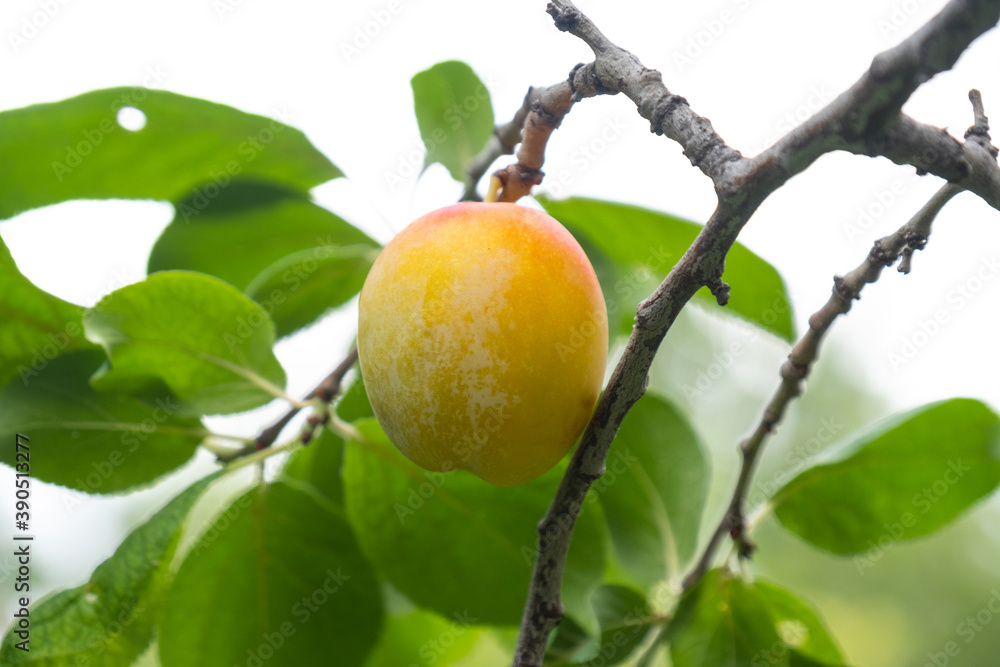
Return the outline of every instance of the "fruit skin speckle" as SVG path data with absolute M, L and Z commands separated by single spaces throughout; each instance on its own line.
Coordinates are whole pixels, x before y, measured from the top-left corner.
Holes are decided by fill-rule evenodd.
M 598 398 L 605 369 L 608 339 L 605 303 L 593 267 L 571 234 L 551 217 L 540 211 L 506 203 L 460 203 L 434 211 L 414 221 L 385 247 L 372 268 L 360 295 L 358 342 L 360 364 L 370 402 L 386 434 L 404 455 L 425 469 L 437 471 L 465 469 L 494 484 L 508 486 L 526 483 L 550 469 L 569 451 L 587 423 Z

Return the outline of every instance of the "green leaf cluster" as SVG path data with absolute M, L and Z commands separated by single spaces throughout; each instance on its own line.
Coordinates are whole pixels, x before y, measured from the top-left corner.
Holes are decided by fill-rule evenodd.
M 247 442 L 208 430 L 203 418 L 246 411 L 286 397 L 286 372 L 274 354 L 274 345 L 350 302 L 359 291 L 380 247 L 363 232 L 310 199 L 310 188 L 344 174 L 299 131 L 280 121 L 164 91 L 119 88 L 0 113 L 0 161 L 21 165 L 0 187 L 0 218 L 73 199 L 150 198 L 171 202 L 176 214 L 150 251 L 147 278 L 114 291 L 88 309 L 66 302 L 30 283 L 0 240 L 0 441 L 29 431 L 37 454 L 30 474 L 38 480 L 89 494 L 123 494 L 155 483 L 190 461 L 199 446 L 242 448 Z M 227 470 L 197 480 L 134 530 L 84 584 L 31 602 L 33 651 L 20 651 L 12 628 L 0 642 L 0 665 L 127 665 L 151 659 L 165 665 L 476 665 L 508 663 L 538 547 L 537 528 L 566 470 L 565 462 L 533 482 L 514 488 L 494 487 L 464 472 L 425 472 L 396 451 L 379 426 L 358 376 L 331 409 L 359 435 L 347 440 L 327 428 L 286 460 L 276 475 L 257 479 L 220 505 L 206 492 Z M 546 666 L 654 665 L 666 651 L 674 667 L 710 665 L 846 665 L 842 652 L 811 604 L 776 584 L 718 566 L 681 594 L 680 583 L 705 542 L 701 529 L 713 466 L 695 424 L 667 398 L 651 390 L 632 407 L 612 445 L 605 474 L 591 488 L 575 526 L 560 591 L 566 615 L 547 648 Z M 849 556 L 927 535 L 953 522 L 1000 486 L 1000 417 L 977 400 L 959 398 L 916 408 L 840 443 L 772 494 L 765 506 L 789 532 L 824 551 Z M 539 203 L 574 234 L 594 264 L 606 297 L 613 345 L 631 330 L 636 306 L 667 274 L 701 232 L 698 223 L 611 201 L 539 198 Z M 439 161 L 460 182 L 493 133 L 494 119 L 488 89 L 467 64 L 446 61 L 412 77 L 415 113 L 427 151 L 425 166 Z M 793 310 L 781 275 L 763 259 L 738 243 L 727 256 L 724 278 L 734 289 L 725 312 L 787 341 L 795 337 Z M 126 106 L 141 109 L 147 124 L 135 132 L 117 124 L 117 111 Z M 3 448 L 0 461 L 17 470 L 15 451 Z M 211 519 L 203 527 L 190 520 L 198 508 Z M 718 309 L 706 291 L 697 295 L 705 308 Z

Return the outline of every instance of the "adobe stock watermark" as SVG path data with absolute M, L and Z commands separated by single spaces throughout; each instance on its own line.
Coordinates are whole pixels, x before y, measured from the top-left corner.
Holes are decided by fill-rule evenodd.
M 708 366 L 699 370 L 693 384 L 685 383 L 682 387 L 685 396 L 691 399 L 700 398 L 733 368 L 737 360 L 749 350 L 748 344 L 757 340 L 762 334 L 762 328 L 747 321 L 734 320 L 740 333 L 746 340 L 733 340 L 724 351 L 713 354 L 713 360 Z M 790 305 L 785 295 L 776 289 L 771 305 L 760 314 L 760 321 L 766 325 L 773 325 L 782 314 L 789 312 Z
M 639 460 L 630 450 L 627 446 L 625 449 L 616 448 L 609 455 L 605 465 L 605 472 L 600 478 L 594 481 L 586 498 L 588 505 L 598 502 L 599 496 L 623 477 Z
M 88 658 L 97 658 L 113 648 L 111 644 L 121 636 L 129 626 L 133 624 L 146 610 L 135 598 L 122 603 L 120 611 L 114 619 L 98 632 L 91 634 L 86 641 L 86 652 L 74 661 L 73 665 L 84 666 L 90 664 Z M 92 595 L 90 592 L 85 595 Z
M 773 473 L 768 480 L 756 483 L 747 498 L 747 514 L 766 502 L 780 489 L 788 483 L 794 476 L 807 467 L 808 462 L 834 440 L 844 427 L 834 416 L 820 418 L 819 425 L 812 436 L 802 441 L 797 442 L 786 454 L 784 458 L 784 466 Z
M 583 504 L 574 502 L 563 512 L 553 517 L 551 521 L 539 525 L 539 540 L 537 545 L 522 545 L 521 552 L 528 567 L 532 567 L 541 550 L 547 548 L 549 544 L 558 541 L 565 534 L 572 531 L 576 518 L 579 514 Z
M 18 365 L 17 372 L 23 384 L 27 386 L 32 379 L 36 377 L 48 366 L 49 362 L 59 356 L 73 341 L 83 338 L 84 334 L 82 325 L 75 321 L 68 321 L 62 330 L 47 333 L 48 342 L 44 343 L 41 347 L 35 349 L 27 365 L 23 363 Z
M 94 126 L 80 131 L 81 138 L 73 144 L 64 145 L 65 155 L 62 161 L 53 161 L 51 165 L 56 179 L 60 183 L 77 168 L 82 164 L 85 159 L 100 148 L 108 136 L 116 133 L 137 131 L 126 127 L 122 124 L 119 114 L 122 110 L 134 108 L 146 99 L 149 91 L 161 87 L 168 74 L 162 71 L 157 64 L 145 68 L 140 84 L 115 98 L 108 106 L 109 115 L 105 116 Z
M 584 502 L 591 503 L 596 502 L 597 494 L 607 489 L 622 477 L 639 460 L 626 448 L 622 450 L 616 450 L 614 457 L 609 456 L 607 466 L 612 472 L 612 477 L 597 479 L 592 487 L 594 494 L 588 494 L 581 503 L 573 503 L 563 512 L 557 515 L 543 525 L 539 524 L 539 539 L 537 545 L 522 545 L 521 553 L 528 567 L 532 567 L 541 550 L 547 548 L 549 544 L 558 541 L 568 532 L 572 532 L 576 519 L 579 515 Z
M 779 637 L 772 645 L 757 652 L 750 660 L 751 667 L 766 667 L 783 663 L 787 665 L 787 657 L 790 651 L 802 647 L 809 638 L 809 630 L 800 620 L 782 620 L 774 627 Z
M 630 126 L 620 116 L 616 116 L 612 119 L 607 119 L 594 136 L 583 144 L 575 148 L 569 155 L 570 168 L 561 169 L 555 173 L 548 173 L 538 190 L 556 197 L 561 197 L 567 187 L 571 185 L 607 152 L 611 148 Z
M 586 660 L 585 664 L 591 667 L 602 667 L 618 664 L 628 656 L 619 656 L 620 651 L 635 649 L 635 635 L 649 631 L 649 620 L 646 610 L 641 607 L 633 607 L 623 617 L 624 624 L 619 626 L 606 640 L 601 642 L 597 648 L 596 654 Z
M 345 60 L 349 64 L 356 58 L 362 55 L 389 27 L 403 11 L 407 5 L 412 4 L 413 0 L 389 0 L 384 5 L 369 12 L 364 23 L 354 27 L 350 39 L 340 41 L 339 48 Z
M 61 488 L 61 496 L 65 509 L 70 513 L 90 496 L 81 496 L 76 490 L 88 494 L 99 493 L 102 487 L 118 468 L 125 464 L 129 455 L 133 454 L 157 432 L 160 426 L 178 412 L 180 406 L 172 396 L 155 399 L 150 415 L 140 422 L 130 425 L 121 435 L 119 441 L 121 447 L 112 450 L 105 455 L 91 461 L 91 470 L 84 475 L 76 477 L 74 490 Z
M 683 48 L 673 50 L 672 59 L 678 73 L 682 73 L 686 68 L 692 65 L 721 38 L 728 28 L 734 24 L 742 12 L 746 11 L 751 6 L 751 0 L 731 0 L 732 7 L 727 7 L 719 11 L 716 15 L 702 21 L 696 31 L 689 35 Z
M 253 494 L 244 494 L 234 502 L 212 522 L 210 526 L 199 538 L 197 544 L 188 558 L 199 556 L 202 552 L 211 546 L 230 526 L 236 519 L 253 504 Z
M 860 238 L 864 238 L 868 229 L 883 217 L 891 207 L 895 203 L 905 194 L 907 188 L 905 179 L 895 179 L 885 188 L 876 190 L 872 192 L 868 202 L 857 208 L 857 216 L 853 223 L 845 224 L 843 228 L 848 241 L 853 244 Z M 918 178 L 915 174 L 913 178 Z
M 904 335 L 896 345 L 887 352 L 887 361 L 894 372 L 911 362 L 921 350 L 927 347 L 953 319 L 955 315 L 960 312 L 985 289 L 1000 271 L 1000 266 L 996 255 L 981 258 L 978 268 L 970 276 L 946 293 L 946 306 L 937 308 L 927 318 L 918 318 L 916 326 L 912 332 Z
M 325 573 L 326 577 L 320 586 L 294 603 L 289 613 L 298 622 L 298 626 L 288 619 L 273 627 L 273 630 L 262 632 L 259 636 L 259 644 L 246 650 L 246 658 L 242 663 L 242 667 L 261 667 L 279 651 L 289 639 L 295 635 L 300 627 L 304 626 L 337 593 L 350 578 L 339 566 L 335 572 L 328 568 Z
M 253 162 L 276 138 L 288 125 L 288 121 L 294 120 L 294 114 L 284 107 L 274 109 L 273 116 L 266 125 L 249 135 L 235 147 L 241 159 L 231 159 L 218 169 L 209 170 L 209 182 L 195 188 L 191 195 L 177 207 L 177 214 L 181 216 L 185 223 L 190 223 L 191 219 L 204 211 L 221 192 L 231 184 L 233 178 L 242 173 L 245 166 Z
M 280 277 L 283 288 L 276 287 L 265 295 L 256 295 L 255 300 L 264 311 L 255 310 L 245 317 L 237 318 L 234 328 L 223 333 L 223 339 L 230 351 L 236 352 L 253 334 L 258 328 L 271 321 L 268 316 L 274 313 L 275 309 L 285 303 L 290 295 L 298 290 L 320 267 L 322 261 L 334 256 L 336 246 L 331 235 L 324 238 L 316 238 L 317 245 L 312 248 L 311 254 L 283 271 Z M 373 247 L 372 253 L 378 253 Z
M 608 323 L 606 310 L 602 309 L 596 313 L 588 313 L 586 319 L 578 325 L 566 327 L 567 338 L 563 341 L 558 341 L 555 345 L 555 351 L 561 362 L 565 363 L 570 360 L 576 362 L 579 358 L 574 354 L 584 347 L 589 339 L 599 332 L 607 329 Z
M 228 15 L 234 12 L 245 4 L 245 0 L 213 0 L 212 6 L 217 18 L 221 21 L 225 20 Z
M 610 322 L 616 322 L 622 310 L 622 303 L 627 303 L 632 313 L 635 313 L 639 300 L 649 295 L 648 287 L 651 280 L 655 279 L 658 283 L 674 264 L 675 257 L 679 256 L 665 250 L 662 244 L 658 247 L 648 246 L 646 259 L 640 262 L 627 274 L 617 280 L 611 289 L 616 298 L 606 299 L 607 316 Z
M 666 251 L 661 243 L 659 247 L 647 246 L 647 257 L 630 272 L 615 282 L 612 288 L 613 293 L 623 298 L 621 300 L 629 301 L 649 295 L 643 290 L 654 277 L 659 282 L 674 265 L 675 253 Z M 620 310 L 618 300 L 613 300 L 608 305 L 608 315 L 613 317 L 619 314 Z
M 426 157 L 431 157 L 452 139 L 442 126 L 437 126 L 427 138 L 420 137 L 415 139 L 411 149 L 397 157 L 395 169 L 383 171 L 384 182 L 390 193 L 394 191 L 408 179 L 419 174 Z M 441 116 L 441 122 L 454 132 L 460 129 L 471 115 L 492 98 L 490 91 L 500 90 L 502 83 L 491 73 L 486 76 L 486 83 L 461 100 L 452 103 Z
M 69 4 L 70 0 L 38 0 L 35 5 L 37 9 L 21 17 L 18 29 L 8 31 L 7 36 L 12 51 L 16 54 L 33 39 L 58 16 L 64 6 Z
M 845 224 L 843 228 L 848 241 L 853 244 L 860 238 L 865 238 L 869 229 L 883 218 L 896 203 L 900 201 L 914 183 L 922 178 L 915 170 L 908 177 L 895 179 L 884 187 L 873 190 L 864 204 L 858 206 L 853 221 Z
M 62 354 L 72 342 L 84 338 L 84 328 L 79 321 L 69 320 L 61 330 L 46 333 L 48 341 L 34 350 L 30 359 L 25 363 L 20 363 L 17 368 L 17 372 L 25 387 L 46 368 L 51 361 Z M 137 281 L 128 276 L 127 269 L 112 269 L 112 279 L 105 288 L 97 296 L 82 304 L 86 308 L 91 308 L 104 296 L 117 289 Z
M 422 471 L 422 475 L 427 481 L 415 486 L 409 486 L 406 501 L 394 503 L 393 509 L 402 525 L 429 501 L 454 473 L 463 468 L 500 430 L 509 417 L 504 411 L 504 406 L 496 408 L 490 407 L 485 409 L 477 424 L 453 446 L 453 452 L 459 461 L 448 460 L 443 462 L 441 471 Z
M 825 83 L 809 85 L 808 93 L 801 102 L 781 115 L 773 124 L 771 135 L 760 144 L 758 148 L 749 154 L 755 154 L 765 150 L 823 108 L 836 97 L 836 93 L 828 89 Z
M 914 182 L 922 178 L 922 174 L 930 171 L 941 156 L 933 149 L 929 148 L 922 151 L 919 165 L 921 169 L 916 169 L 906 177 L 895 179 L 886 187 L 877 189 L 871 192 L 866 203 L 857 207 L 855 221 L 845 224 L 843 228 L 848 241 L 853 244 L 857 239 L 866 236 L 866 231 L 885 216 L 893 205 L 900 201 Z
M 92 308 L 102 299 L 109 294 L 121 288 L 139 281 L 141 277 L 129 275 L 127 268 L 115 268 L 111 270 L 112 276 L 110 281 L 106 285 L 87 301 L 83 304 L 85 308 Z
M 410 662 L 406 667 L 419 667 L 436 664 L 455 643 L 459 637 L 465 634 L 478 619 L 470 615 L 467 609 L 462 612 L 454 612 L 449 627 L 441 632 L 437 637 L 429 639 L 422 643 L 417 653 L 421 663 Z
M 900 30 L 928 4 L 928 0 L 905 0 L 901 2 L 893 3 L 888 15 L 877 20 L 876 25 L 884 42 L 895 41 L 903 37 Z
M 866 570 L 874 566 L 897 541 L 904 538 L 919 522 L 921 516 L 925 515 L 948 493 L 950 489 L 961 481 L 965 474 L 971 470 L 970 466 L 963 464 L 961 458 L 954 461 L 948 461 L 947 466 L 941 477 L 922 489 L 911 498 L 911 506 L 914 511 L 903 512 L 896 521 L 884 523 L 885 532 L 876 538 L 868 541 L 869 549 L 862 555 L 856 555 L 853 560 L 858 573 L 863 576 Z
M 956 625 L 954 633 L 962 643 L 954 639 L 948 641 L 942 646 L 940 651 L 932 651 L 927 653 L 927 660 L 922 667 L 946 667 L 950 664 L 952 659 L 960 655 L 962 651 L 962 644 L 968 645 L 988 627 L 996 617 L 1000 615 L 1000 590 L 993 588 L 990 592 L 990 596 L 983 606 L 973 614 L 968 615 Z

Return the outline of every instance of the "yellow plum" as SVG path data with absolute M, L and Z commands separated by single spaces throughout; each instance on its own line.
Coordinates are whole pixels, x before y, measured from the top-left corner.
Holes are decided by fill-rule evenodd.
M 460 203 L 434 211 L 412 222 L 383 249 L 366 279 L 359 301 L 358 355 L 367 393 L 378 421 L 397 448 L 417 465 L 432 471 L 468 470 L 490 483 L 507 486 L 525 483 L 549 470 L 568 452 L 588 422 L 601 389 L 606 362 L 608 335 L 605 304 L 595 272 L 579 244 L 561 224 L 542 211 L 505 203 Z

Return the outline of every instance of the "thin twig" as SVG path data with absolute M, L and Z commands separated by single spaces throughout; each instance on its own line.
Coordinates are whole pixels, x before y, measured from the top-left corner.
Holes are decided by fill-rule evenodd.
M 318 385 L 303 399 L 303 403 L 317 398 L 324 402 L 328 402 L 338 395 L 344 377 L 357 360 L 357 348 L 355 344 L 350 350 L 342 362 Z M 276 422 L 262 431 L 254 441 L 254 450 L 266 449 L 272 445 L 286 426 L 298 413 L 302 408 L 298 406 L 293 406 Z
M 263 450 L 253 451 L 246 455 L 237 458 L 227 463 L 224 470 L 228 473 L 233 471 L 255 463 L 263 464 L 266 459 L 279 453 L 293 451 L 304 444 L 297 439 L 280 445 Z
M 543 164 L 546 145 L 551 134 L 558 126 L 575 101 L 571 82 L 568 80 L 549 88 L 534 102 L 524 121 L 521 143 L 516 155 L 518 161 L 493 174 L 500 180 L 501 186 L 498 201 L 513 202 L 530 193 L 532 187 L 541 183 L 544 174 L 541 169 Z
M 513 202 L 530 193 L 532 187 L 541 183 L 544 175 L 541 169 L 548 140 L 552 132 L 558 127 L 574 103 L 584 98 L 613 92 L 602 86 L 594 71 L 594 63 L 576 65 L 565 80 L 544 88 L 529 88 L 521 107 L 510 122 L 495 129 L 494 135 L 470 167 L 462 200 L 479 199 L 476 186 L 488 167 L 502 154 L 512 154 L 518 143 L 517 161 L 495 172 L 493 176 L 499 180 L 500 188 L 496 201 Z
M 685 98 L 671 93 L 663 83 L 662 76 L 657 70 L 645 67 L 635 55 L 613 43 L 569 0 L 555 0 L 547 5 L 547 11 L 553 18 L 556 27 L 581 39 L 593 50 L 596 57 L 594 71 L 598 76 L 598 84 L 591 87 L 598 89 L 599 85 L 607 94 L 621 92 L 634 102 L 640 115 L 649 121 L 652 133 L 666 137 L 680 144 L 691 163 L 717 182 L 723 177 L 728 163 L 741 160 L 742 156 L 727 145 L 715 131 L 710 121 L 694 112 Z
M 766 441 L 781 421 L 790 403 L 801 394 L 804 382 L 817 359 L 822 339 L 837 317 L 848 312 L 866 284 L 876 282 L 884 268 L 890 266 L 907 251 L 922 250 L 929 236 L 932 222 L 945 203 L 963 189 L 951 183 L 944 185 L 908 222 L 892 234 L 876 241 L 863 263 L 844 277 L 836 276 L 832 293 L 825 305 L 809 318 L 809 329 L 795 345 L 780 370 L 781 383 L 768 404 L 754 432 L 739 444 L 742 461 L 740 472 L 726 512 L 692 570 L 684 580 L 685 590 L 694 586 L 709 569 L 722 540 L 728 533 L 735 541 L 741 558 L 749 557 L 755 548 L 746 533 L 743 510 L 746 496 Z
M 727 510 L 691 572 L 685 579 L 685 588 L 689 589 L 700 579 L 711 565 L 720 542 L 728 532 L 736 541 L 741 557 L 749 556 L 754 548 L 747 535 L 744 512 L 745 498 L 750 489 L 753 474 L 767 438 L 781 420 L 790 402 L 801 393 L 802 385 L 817 357 L 821 339 L 837 316 L 849 311 L 853 299 L 858 299 L 863 286 L 878 279 L 883 266 L 888 266 L 900 259 L 898 272 L 909 274 L 914 251 L 923 249 L 929 237 L 932 223 L 944 205 L 963 189 L 949 182 L 943 186 L 907 223 L 893 234 L 877 241 L 863 264 L 843 278 L 837 277 L 832 295 L 824 307 L 809 319 L 810 329 L 793 349 L 781 370 L 782 383 L 769 403 L 757 428 L 751 436 L 740 444 L 742 459 L 740 474 Z M 964 135 L 967 140 L 973 137 L 982 144 L 991 148 L 988 122 L 979 91 L 974 89 L 968 95 L 973 107 L 974 123 Z
M 537 93 L 535 88 L 529 88 L 522 103 L 512 120 L 501 126 L 496 127 L 493 134 L 487 144 L 474 159 L 468 171 L 466 182 L 466 187 L 460 201 L 476 201 L 481 200 L 476 190 L 476 186 L 493 162 L 503 155 L 513 154 L 516 146 L 520 139 L 523 126 Z
M 513 154 L 516 146 L 521 144 L 517 154 L 518 161 L 494 173 L 505 187 L 506 193 L 501 191 L 499 201 L 514 201 L 529 193 L 532 186 L 540 183 L 544 175 L 541 169 L 548 139 L 552 131 L 557 128 L 574 103 L 584 98 L 617 92 L 604 87 L 596 73 L 594 63 L 581 64 L 572 68 L 566 80 L 542 88 L 530 87 L 520 107 L 510 122 L 495 128 L 494 134 L 474 160 L 468 171 L 465 188 L 461 201 L 480 200 L 476 186 L 491 164 L 502 155 Z

